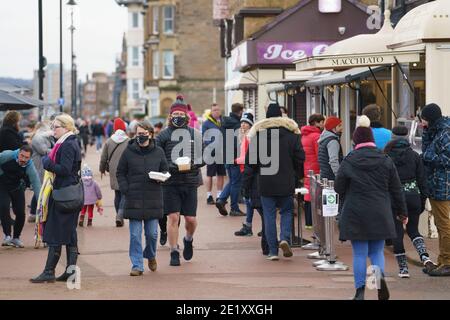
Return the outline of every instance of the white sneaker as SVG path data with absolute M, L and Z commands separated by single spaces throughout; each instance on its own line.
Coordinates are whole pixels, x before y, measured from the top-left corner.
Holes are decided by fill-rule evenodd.
M 280 242 L 279 247 L 283 252 L 283 256 L 286 257 L 292 257 L 293 255 L 293 253 L 288 242 L 284 240 Z
M 24 248 L 23 242 L 18 238 L 13 238 L 15 239 L 12 239 L 10 243 L 12 243 L 10 244 L 16 248 Z
M 12 237 L 10 236 L 5 236 L 5 237 L 2 243 L 2 246 L 12 246 L 11 241 L 12 241 Z
M 278 255 L 270 255 L 265 259 L 272 261 L 278 261 L 279 259 Z

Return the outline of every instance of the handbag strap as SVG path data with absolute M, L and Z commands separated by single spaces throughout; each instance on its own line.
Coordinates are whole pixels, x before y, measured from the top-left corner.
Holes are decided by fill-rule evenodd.
M 117 144 L 107 159 L 107 163 L 109 163 L 112 158 L 112 155 L 113 157 L 115 151 L 116 151 L 120 144 Z

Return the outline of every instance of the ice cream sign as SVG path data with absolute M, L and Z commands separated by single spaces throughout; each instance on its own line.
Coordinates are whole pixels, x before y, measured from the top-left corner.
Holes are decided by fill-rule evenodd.
M 260 64 L 290 64 L 294 61 L 311 56 L 315 56 L 321 54 L 332 42 L 261 42 L 257 44 L 257 62 Z

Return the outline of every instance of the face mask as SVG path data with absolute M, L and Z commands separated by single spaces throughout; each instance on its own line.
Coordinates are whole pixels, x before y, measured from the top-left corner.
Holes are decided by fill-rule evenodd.
M 178 127 L 183 127 L 186 123 L 186 117 L 182 116 L 176 116 L 178 117 L 173 117 L 171 121 L 174 126 L 180 128 Z
M 137 139 L 138 143 L 141 145 L 145 144 L 149 139 L 149 136 L 138 136 Z

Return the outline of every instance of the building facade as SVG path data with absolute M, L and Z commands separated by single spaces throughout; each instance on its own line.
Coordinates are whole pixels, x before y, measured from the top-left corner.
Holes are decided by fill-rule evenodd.
M 114 116 L 113 103 L 113 95 L 115 75 L 109 75 L 105 73 L 98 72 L 92 74 L 92 79 L 86 79 L 86 82 L 83 86 L 83 100 L 81 114 L 83 118 L 88 118 L 94 116 Z
M 127 8 L 128 12 L 128 29 L 126 33 L 127 57 L 126 75 L 127 91 L 127 102 L 125 110 L 125 113 L 136 114 L 140 114 L 145 113 L 146 104 L 144 98 L 144 60 L 143 56 L 144 40 L 144 14 L 147 1 L 145 0 L 115 0 L 118 4 Z
M 167 116 L 169 110 L 177 95 L 181 93 L 185 96 L 186 102 L 191 104 L 194 111 L 199 115 L 213 103 L 224 104 L 223 61 L 216 54 L 219 50 L 219 35 L 211 17 L 213 6 L 212 1 L 196 0 L 161 0 L 159 1 L 148 1 L 148 5 L 144 19 L 145 42 L 144 47 L 144 73 L 145 95 L 148 100 L 148 115 L 155 118 Z
M 48 102 L 53 108 L 55 112 L 59 110 L 60 86 L 60 64 L 48 64 L 45 69 L 44 82 L 44 101 Z M 71 98 L 72 94 L 71 77 L 71 70 L 64 70 L 63 75 L 63 94 L 64 98 L 63 111 L 66 112 L 71 113 Z M 38 71 L 35 69 L 33 79 L 33 86 L 34 98 L 38 99 L 38 83 L 39 85 L 38 76 Z

